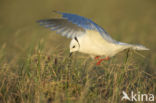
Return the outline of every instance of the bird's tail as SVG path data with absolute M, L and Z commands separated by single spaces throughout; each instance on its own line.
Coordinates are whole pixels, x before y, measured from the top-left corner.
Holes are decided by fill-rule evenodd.
M 125 49 L 131 48 L 135 50 L 149 50 L 149 49 L 142 45 L 136 44 L 131 44 L 119 42 L 119 45 L 123 45 L 121 46 L 125 47 Z

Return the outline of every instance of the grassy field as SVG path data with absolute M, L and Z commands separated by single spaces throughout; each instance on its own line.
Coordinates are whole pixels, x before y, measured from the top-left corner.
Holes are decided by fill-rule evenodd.
M 75 1 L 71 0 L 48 0 L 44 1 L 40 0 L 37 1 L 33 0 L 16 0 L 12 1 L 6 0 L 0 0 L 0 103 L 132 103 L 129 101 L 121 101 L 122 95 L 123 97 L 122 90 L 129 94 L 133 91 L 136 93 L 140 92 L 140 94 L 154 94 L 156 97 L 156 45 L 155 47 L 156 41 L 156 11 L 156 0 L 133 0 L 129 1 L 121 0 L 79 0 Z M 39 26 L 35 21 L 42 19 L 60 17 L 51 11 L 55 10 L 64 12 L 75 13 L 91 19 L 104 28 L 111 36 L 117 40 L 124 42 L 144 45 L 150 49 L 150 51 L 140 51 L 126 50 L 120 53 L 108 61 L 104 61 L 100 66 L 96 66 L 97 61 L 92 59 L 87 55 L 76 53 L 69 59 L 69 46 L 70 40 L 44 28 Z M 149 103 L 145 101 L 136 101 L 139 103 Z

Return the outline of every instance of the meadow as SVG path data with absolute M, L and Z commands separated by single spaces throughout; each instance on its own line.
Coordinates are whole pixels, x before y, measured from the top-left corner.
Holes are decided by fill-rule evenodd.
M 49 0 L 45 1 L 39 0 L 38 1 L 32 0 L 16 0 L 12 1 L 6 0 L 0 0 L 0 78 L 0 103 L 131 103 L 131 101 L 125 100 L 121 100 L 123 91 L 130 95 L 131 91 L 142 94 L 154 94 L 156 97 L 156 45 L 155 47 L 156 41 L 156 11 L 156 4 L 155 0 L 133 0 L 129 1 L 121 0 L 118 1 L 114 0 L 77 0 L 79 1 L 67 0 L 62 1 L 56 0 Z M 75 53 L 69 58 L 69 46 L 70 40 L 40 26 L 36 22 L 37 20 L 49 18 L 56 18 L 61 17 L 51 11 L 56 10 L 64 12 L 73 13 L 81 15 L 91 19 L 101 26 L 115 39 L 119 41 L 135 44 L 140 44 L 144 45 L 150 49 L 150 51 L 140 51 L 126 50 L 113 57 L 108 61 L 103 61 L 101 65 L 97 66 L 96 65 L 97 60 L 91 59 L 87 54 Z M 149 101 L 134 101 L 134 103 L 148 103 Z

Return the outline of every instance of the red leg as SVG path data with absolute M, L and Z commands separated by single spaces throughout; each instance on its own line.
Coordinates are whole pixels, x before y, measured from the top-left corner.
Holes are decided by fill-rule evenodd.
M 96 55 L 95 60 L 100 58 L 100 56 L 97 56 Z
M 105 57 L 107 58 L 101 59 L 96 63 L 96 65 L 100 65 L 103 60 L 109 60 L 109 57 Z

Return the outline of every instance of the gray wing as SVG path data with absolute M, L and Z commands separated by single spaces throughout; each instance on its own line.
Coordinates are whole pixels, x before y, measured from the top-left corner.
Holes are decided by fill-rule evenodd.
M 78 26 L 75 24 L 74 24 L 66 19 L 49 19 L 45 20 L 40 20 L 38 21 L 40 25 L 45 26 L 43 27 L 49 28 L 54 31 L 56 31 L 56 33 L 58 33 L 69 38 L 73 38 L 84 34 L 85 33 L 85 29 L 81 28 L 83 27 Z

